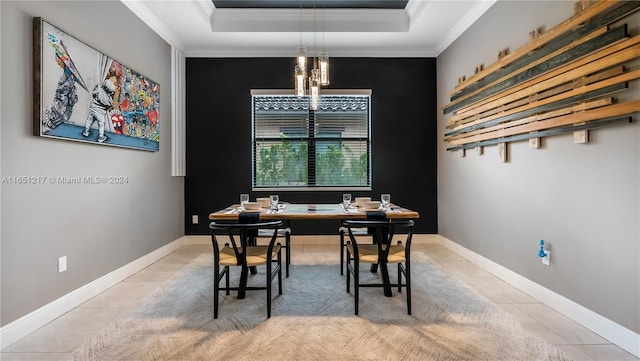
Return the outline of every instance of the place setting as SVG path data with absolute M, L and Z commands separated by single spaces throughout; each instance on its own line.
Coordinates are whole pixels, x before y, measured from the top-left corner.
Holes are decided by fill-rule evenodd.
M 273 214 L 282 213 L 285 209 L 288 203 L 279 201 L 279 195 L 271 195 L 268 197 L 259 197 L 254 201 L 250 201 L 249 194 L 240 194 L 240 205 L 232 207 L 225 212 L 225 214 L 232 214 L 252 212 L 267 213 Z
M 380 201 L 372 200 L 371 197 L 355 197 L 353 203 L 351 194 L 344 193 L 343 196 L 342 202 L 340 205 L 345 213 L 359 213 L 367 211 L 381 211 L 385 212 L 393 210 L 392 209 L 390 201 L 390 194 L 381 194 Z

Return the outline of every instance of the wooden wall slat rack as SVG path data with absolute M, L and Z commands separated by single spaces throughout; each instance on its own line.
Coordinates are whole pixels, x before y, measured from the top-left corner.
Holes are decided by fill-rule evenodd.
M 532 30 L 530 42 L 510 54 L 502 50 L 497 61 L 486 68 L 482 65 L 477 66 L 473 76 L 460 78 L 459 83 L 449 94 L 450 102 L 442 107 L 444 114 L 450 114 L 447 120 L 444 141 L 450 144 L 449 151 L 456 151 L 490 145 L 572 132 L 586 132 L 607 126 L 627 124 L 633 121 L 632 116 L 640 111 L 640 100 L 633 100 L 620 103 L 612 95 L 628 89 L 628 82 L 640 79 L 640 69 L 633 69 L 635 60 L 640 58 L 640 35 L 630 36 L 626 24 L 612 26 L 640 9 L 640 1 L 617 1 L 602 0 L 594 2 L 584 1 L 576 3 L 576 14 L 544 34 L 538 29 Z M 581 139 L 589 139 L 584 134 Z

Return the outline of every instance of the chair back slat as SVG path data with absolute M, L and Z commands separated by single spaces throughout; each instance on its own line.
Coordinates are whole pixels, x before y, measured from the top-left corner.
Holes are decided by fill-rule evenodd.
M 345 220 L 342 225 L 348 229 L 350 241 L 357 249 L 357 242 L 353 230 L 356 228 L 367 227 L 370 231 L 374 245 L 377 244 L 379 261 L 383 262 L 387 262 L 390 249 L 394 238 L 398 231 L 406 230 L 407 239 L 405 241 L 405 249 L 409 248 L 411 244 L 414 220 Z
M 269 252 L 271 252 L 277 236 L 277 229 L 283 225 L 283 221 L 268 221 L 263 222 L 241 223 L 221 223 L 213 222 L 209 225 L 212 232 L 213 247 L 216 257 L 218 257 L 219 251 L 217 240 L 218 232 L 225 233 L 230 239 L 232 248 L 236 257 L 237 265 L 241 265 L 246 264 L 246 251 L 248 246 L 255 244 L 258 229 L 273 229 L 274 234 L 269 243 Z

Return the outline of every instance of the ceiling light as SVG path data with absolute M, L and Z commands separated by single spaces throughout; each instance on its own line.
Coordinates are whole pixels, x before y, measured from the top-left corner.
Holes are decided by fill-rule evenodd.
M 307 50 L 307 48 L 302 46 L 301 46 L 300 45 L 297 49 L 297 57 L 296 55 L 297 61 L 297 66 L 303 70 L 306 73 Z
M 320 81 L 319 70 L 314 68 L 311 72 L 311 75 L 309 79 L 310 107 L 311 110 L 318 110 L 318 105 L 320 93 Z
M 318 106 L 321 86 L 327 86 L 330 84 L 329 77 L 329 58 L 328 54 L 324 49 L 324 8 L 323 11 L 323 29 L 322 50 L 317 57 L 313 57 L 313 68 L 307 80 L 307 48 L 302 45 L 302 9 L 300 6 L 300 40 L 296 55 L 296 65 L 294 69 L 294 92 L 297 97 L 303 97 L 308 94 L 310 97 L 310 109 L 317 110 Z M 314 48 L 315 46 L 315 19 L 316 11 L 314 6 Z M 308 93 L 306 88 L 308 84 Z
M 302 97 L 305 95 L 306 83 L 306 76 L 305 71 L 300 68 L 297 64 L 294 70 L 294 77 L 295 81 L 294 83 L 295 91 L 295 95 L 298 97 Z
M 320 72 L 319 76 L 320 78 L 320 82 L 322 86 L 327 86 L 330 84 L 329 67 L 329 57 L 327 52 L 323 51 L 319 55 L 318 59 L 320 68 L 319 70 Z

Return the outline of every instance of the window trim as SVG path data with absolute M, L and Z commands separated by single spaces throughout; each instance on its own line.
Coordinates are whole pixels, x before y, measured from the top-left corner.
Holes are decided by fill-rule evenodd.
M 255 162 L 253 151 L 252 154 L 252 166 L 251 185 L 252 191 L 281 191 L 279 192 L 294 191 L 302 192 L 311 191 L 371 191 L 373 186 L 372 171 L 371 172 L 373 153 L 371 144 L 369 150 L 368 164 L 370 181 L 368 186 L 321 186 L 299 187 L 255 187 L 255 176 L 253 166 Z M 322 95 L 365 95 L 371 97 L 372 93 L 372 89 L 322 89 Z M 250 92 L 251 97 L 256 96 L 269 96 L 288 95 L 295 96 L 294 89 L 251 89 Z M 369 143 L 373 138 L 371 122 L 371 103 L 369 103 L 369 118 L 368 122 Z M 252 128 L 251 126 L 251 145 L 255 141 L 255 136 L 253 124 L 254 114 L 253 104 L 252 106 L 251 113 Z

